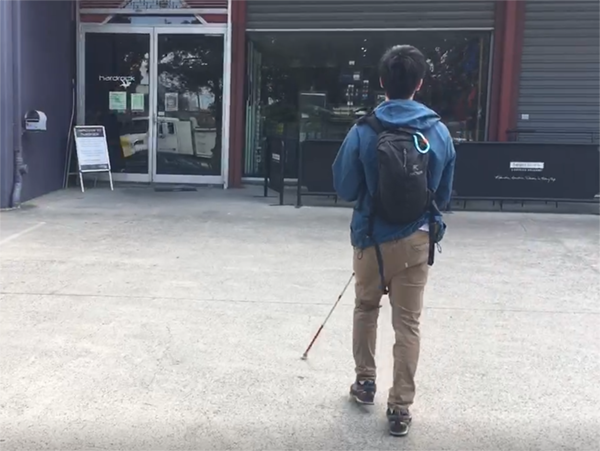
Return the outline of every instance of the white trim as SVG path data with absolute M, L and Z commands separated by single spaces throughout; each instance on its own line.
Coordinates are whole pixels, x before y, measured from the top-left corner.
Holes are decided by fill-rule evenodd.
M 219 8 L 212 9 L 202 8 L 160 9 L 146 9 L 142 10 L 132 9 L 108 8 L 88 8 L 86 9 L 80 9 L 80 14 L 101 15 L 184 15 L 207 14 L 226 14 L 228 13 L 227 9 Z
M 158 143 L 158 128 L 157 124 L 158 112 L 158 40 L 156 30 L 152 28 L 150 36 L 149 61 L 149 105 L 148 116 L 149 120 L 148 143 L 148 169 L 149 177 L 151 182 L 155 180 L 156 175 Z
M 160 29 L 169 34 L 210 34 L 225 35 L 227 26 L 224 24 L 194 24 L 193 26 L 176 24 L 168 24 L 156 26 L 148 25 L 117 24 L 81 23 L 81 30 L 86 33 L 88 32 L 97 33 L 110 33 L 133 34 L 148 34 L 152 35 L 154 29 Z
M 397 31 L 429 31 L 427 32 L 436 31 L 493 31 L 494 27 L 473 27 L 471 28 L 316 28 L 280 29 L 276 28 L 270 29 L 246 29 L 247 32 L 267 33 L 272 32 L 324 32 L 374 32 Z
M 224 24 L 212 24 L 205 21 L 204 22 L 200 21 L 200 23 L 187 25 L 182 25 L 189 29 L 193 29 L 193 27 L 202 27 L 203 30 L 211 30 L 215 29 L 219 30 L 225 26 Z M 103 27 L 116 25 L 120 26 L 124 25 L 127 27 L 152 27 L 152 24 L 112 24 L 108 22 L 112 19 L 112 17 L 108 17 L 105 22 L 101 23 L 82 23 L 88 25 L 94 25 L 103 26 Z M 159 28 L 163 29 L 178 28 L 182 26 L 181 24 L 161 24 Z M 204 34 L 209 34 L 211 31 L 205 31 Z
M 221 164 L 223 180 L 223 185 L 224 189 L 228 189 L 230 180 L 229 182 L 230 133 L 231 113 L 230 109 L 231 105 L 231 87 L 232 39 L 232 20 L 231 13 L 233 0 L 228 0 L 228 10 L 225 39 L 224 40 L 224 47 L 225 51 L 224 60 L 223 89 L 223 103 L 222 107 L 223 113 L 222 123 L 223 121 L 222 144 L 222 164 Z
M 196 24 L 194 27 L 183 26 L 179 25 L 171 26 L 167 26 L 159 25 L 161 26 L 151 27 L 156 31 L 156 35 L 163 34 L 178 34 L 201 35 L 226 35 L 226 24 L 215 24 L 208 27 L 201 25 Z
M 11 235 L 0 240 L 0 245 L 3 245 L 16 239 L 21 237 L 22 236 L 32 232 L 46 224 L 45 222 L 40 222 L 36 224 L 18 232 Z
M 154 27 L 146 25 L 141 26 L 128 24 L 109 24 L 89 23 L 81 22 L 81 33 L 110 33 L 133 34 L 146 34 L 151 35 Z

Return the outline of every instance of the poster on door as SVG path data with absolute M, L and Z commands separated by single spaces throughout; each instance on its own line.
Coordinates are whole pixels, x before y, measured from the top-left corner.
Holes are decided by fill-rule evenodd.
M 109 94 L 109 110 L 114 111 L 123 112 L 127 110 L 127 93 L 119 91 L 110 91 Z
M 136 93 L 132 93 L 130 97 L 131 97 L 131 110 L 133 111 L 140 112 L 145 111 L 145 96 L 144 94 Z
M 178 105 L 178 93 L 165 93 L 165 111 L 168 112 L 176 112 L 179 110 Z

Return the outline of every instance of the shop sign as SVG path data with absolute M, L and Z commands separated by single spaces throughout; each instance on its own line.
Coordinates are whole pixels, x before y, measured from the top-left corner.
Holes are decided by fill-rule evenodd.
M 108 82 L 119 82 L 121 87 L 125 88 L 126 89 L 135 81 L 135 77 L 131 76 L 106 76 L 100 75 L 99 77 L 99 81 Z

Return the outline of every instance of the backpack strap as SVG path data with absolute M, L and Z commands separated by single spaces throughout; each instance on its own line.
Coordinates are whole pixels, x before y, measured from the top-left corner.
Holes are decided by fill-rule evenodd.
M 387 295 L 389 292 L 387 285 L 385 281 L 383 257 L 379 243 L 375 240 L 374 235 L 374 231 L 375 213 L 373 203 L 374 205 L 374 199 L 372 199 L 372 204 L 370 213 L 368 219 L 368 223 L 367 236 L 373 243 L 376 255 L 377 260 L 380 279 L 380 288 L 383 294 Z
M 385 282 L 383 258 L 380 247 L 373 235 L 375 218 L 374 203 L 374 199 L 372 195 L 372 205 L 368 220 L 367 237 L 373 242 L 376 254 L 381 284 L 380 288 L 385 296 L 389 291 Z M 381 122 L 375 115 L 373 111 L 367 115 L 358 120 L 357 125 L 367 125 L 378 135 L 385 131 L 386 129 Z
M 434 197 L 436 192 L 430 191 L 429 194 L 430 198 L 429 203 L 430 204 L 429 211 L 429 222 L 428 226 L 429 232 L 428 264 L 429 266 L 433 266 L 435 257 L 435 249 L 436 241 L 438 234 L 438 228 L 439 226 L 435 220 L 435 216 L 439 211 L 436 203 Z
M 374 131 L 378 134 L 382 133 L 386 129 L 381 122 L 376 116 L 373 111 L 358 120 L 356 124 L 360 125 L 364 124 L 367 125 Z
M 384 267 L 383 258 L 379 244 L 375 241 L 373 237 L 370 238 L 373 240 L 377 259 L 380 279 L 381 284 L 380 288 L 381 288 L 383 294 L 386 295 L 390 292 L 385 281 L 384 271 Z
M 413 134 L 414 136 L 417 132 L 417 130 L 415 129 L 410 128 L 406 127 L 397 127 L 395 130 L 399 131 L 412 136 Z

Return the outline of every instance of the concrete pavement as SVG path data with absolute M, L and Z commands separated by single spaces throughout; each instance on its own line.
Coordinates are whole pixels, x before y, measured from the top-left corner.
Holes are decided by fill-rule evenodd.
M 423 339 L 414 422 L 410 437 L 395 440 L 387 435 L 384 414 L 386 390 L 390 384 L 392 332 L 387 301 L 381 312 L 379 350 L 380 391 L 375 407 L 361 410 L 348 401 L 347 390 L 352 379 L 351 322 L 353 301 L 350 289 L 305 363 L 299 358 L 351 273 L 351 251 L 348 240 L 349 208 L 273 207 L 253 189 L 225 192 L 211 188 L 189 193 L 158 193 L 146 188 L 127 187 L 111 192 L 103 188 L 61 192 L 39 199 L 20 211 L 0 214 L 0 450 L 75 449 L 136 450 L 317 450 L 593 450 L 600 444 L 600 346 L 599 217 L 595 216 L 457 212 L 448 216 L 449 230 L 430 277 L 422 326 Z

